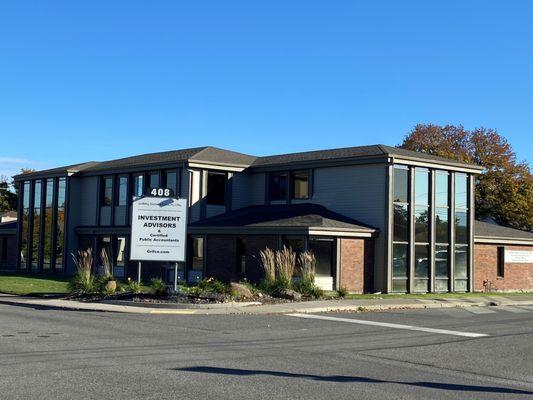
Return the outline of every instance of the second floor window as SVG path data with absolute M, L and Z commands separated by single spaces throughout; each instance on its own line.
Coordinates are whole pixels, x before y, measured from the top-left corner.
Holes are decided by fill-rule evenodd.
M 101 205 L 104 206 L 111 206 L 112 204 L 113 181 L 112 177 L 103 177 L 102 181 L 101 198 Z
M 309 199 L 309 171 L 296 171 L 291 174 L 292 199 Z
M 271 201 L 287 200 L 287 173 L 274 173 L 270 175 L 269 190 L 269 197 Z
M 120 206 L 125 206 L 127 203 L 127 195 L 128 181 L 128 177 L 126 176 L 119 176 L 118 179 L 118 186 L 117 201 L 117 205 Z
M 225 193 L 226 173 L 208 172 L 207 177 L 207 196 L 206 200 L 208 205 L 225 205 Z

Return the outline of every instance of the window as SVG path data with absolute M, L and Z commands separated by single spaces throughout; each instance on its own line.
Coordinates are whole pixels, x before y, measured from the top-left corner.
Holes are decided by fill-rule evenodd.
M 284 246 L 290 249 L 291 249 L 298 254 L 304 251 L 305 249 L 305 241 L 303 236 L 284 236 L 282 241 Z
M 128 181 L 128 176 L 119 176 L 118 179 L 118 187 L 117 200 L 116 205 L 119 206 L 126 206 L 127 204 Z
M 207 205 L 225 205 L 225 195 L 226 175 L 225 173 L 211 172 L 207 172 Z
M 113 182 L 113 178 L 109 176 L 107 177 L 103 177 L 102 179 L 101 194 L 101 206 L 111 206 L 112 204 Z
M 176 170 L 165 170 L 163 174 L 163 187 L 165 188 L 172 189 L 174 196 L 178 196 L 177 183 L 177 174 Z
M 149 175 L 149 187 L 152 188 L 159 188 L 160 186 L 160 177 L 159 172 L 150 172 Z
M 334 267 L 335 251 L 335 245 L 333 239 L 320 238 L 310 238 L 309 243 L 309 250 L 313 252 L 316 260 L 316 268 L 315 272 L 316 276 L 320 276 L 329 277 L 333 276 Z
M 429 170 L 425 168 L 420 168 L 416 167 L 414 171 L 414 220 L 415 228 L 414 237 L 415 243 L 414 266 L 414 273 L 413 290 L 416 292 L 427 292 L 429 289 L 429 245 L 430 239 L 429 222 L 430 204 L 429 187 Z
M 497 275 L 500 279 L 504 277 L 505 269 L 505 249 L 502 245 L 497 248 Z
M 422 206 L 415 206 L 415 216 L 414 214 L 415 222 L 415 242 L 429 243 L 429 212 L 428 207 Z
M 449 173 L 445 171 L 435 171 L 434 195 L 435 207 L 435 262 L 435 291 L 441 292 L 445 292 L 449 291 L 449 278 L 450 274 L 449 261 L 449 241 L 450 235 L 449 212 Z
M 52 221 L 53 215 L 54 184 L 54 178 L 50 178 L 46 180 L 45 192 L 44 227 L 43 261 L 43 269 L 47 270 L 51 268 L 51 260 L 53 249 L 52 243 L 53 227 Z
M 419 292 L 424 292 L 428 291 L 429 271 L 429 246 L 417 244 L 415 247 L 415 264 L 414 291 Z
M 448 253 L 449 245 L 437 245 L 435 248 L 435 291 L 448 291 L 449 289 L 448 285 L 449 275 L 449 257 Z
M 455 229 L 455 241 L 454 258 L 455 262 L 454 275 L 454 291 L 468 291 L 469 269 L 469 225 L 468 221 L 469 217 L 468 186 L 468 178 L 467 174 L 455 173 L 455 196 L 454 200 L 455 204 L 455 215 L 454 219 Z
M 25 181 L 22 185 L 22 203 L 23 207 L 22 214 L 21 244 L 20 255 L 20 269 L 23 270 L 27 269 L 28 257 L 29 226 L 30 208 L 30 187 L 31 183 L 29 181 Z
M 192 237 L 190 241 L 190 265 L 189 270 L 203 272 L 204 262 L 204 237 Z
M 269 197 L 271 201 L 278 201 L 282 200 L 287 201 L 287 173 L 274 173 L 269 175 Z
M 66 196 L 66 178 L 63 177 L 58 179 L 58 198 L 56 207 L 57 207 L 56 233 L 55 256 L 55 269 L 59 270 L 63 269 L 63 255 L 64 239 L 65 217 L 65 210 L 66 206 L 65 202 Z
M 132 191 L 134 196 L 139 197 L 143 195 L 144 193 L 144 175 L 142 174 L 137 174 L 133 176 L 133 186 Z
M 298 171 L 291 174 L 292 198 L 295 199 L 309 199 L 309 171 Z
M 394 184 L 393 189 L 393 224 L 393 250 L 392 283 L 392 291 L 397 292 L 407 292 L 407 287 L 409 266 L 408 262 L 409 258 L 408 246 L 410 229 L 409 228 L 410 223 L 409 212 L 409 172 L 408 168 L 403 166 L 394 166 L 394 171 L 393 180 Z
M 246 272 L 246 243 L 244 238 L 237 238 L 236 243 L 236 270 L 238 274 L 245 274 Z
M 41 199 L 42 185 L 40 180 L 34 182 L 34 191 L 33 214 L 33 231 L 31 251 L 31 266 L 32 270 L 38 270 L 39 266 L 39 251 L 41 228 Z

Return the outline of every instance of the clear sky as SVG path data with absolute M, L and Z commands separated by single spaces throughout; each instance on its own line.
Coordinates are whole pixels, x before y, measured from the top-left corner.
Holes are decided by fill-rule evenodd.
M 211 145 L 257 155 L 379 143 L 397 145 L 416 123 L 461 124 L 468 128 L 480 126 L 495 128 L 510 140 L 521 159 L 533 160 L 532 133 L 533 91 L 533 1 L 294 1 L 288 0 L 248 1 L 47 1 L 4 1 L 0 10 L 0 174 L 15 174 L 21 167 L 42 168 L 194 146 Z

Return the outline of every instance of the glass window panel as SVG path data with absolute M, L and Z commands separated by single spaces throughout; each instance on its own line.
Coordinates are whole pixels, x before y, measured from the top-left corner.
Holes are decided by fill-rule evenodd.
M 37 270 L 39 266 L 39 251 L 41 228 L 41 192 L 42 188 L 41 181 L 35 181 L 34 185 L 33 220 L 32 222 L 33 226 L 33 231 L 31 249 L 31 266 L 33 270 Z
M 468 244 L 468 236 L 467 211 L 456 211 L 455 225 L 456 233 L 456 243 L 461 244 Z
M 408 244 L 393 244 L 393 278 L 406 278 L 408 271 L 408 262 L 407 258 L 408 250 Z
M 287 174 L 283 173 L 284 174 L 271 174 L 269 180 L 270 178 L 269 187 L 269 194 L 270 200 L 274 201 L 281 200 L 287 200 Z
M 29 181 L 25 181 L 23 185 L 23 208 L 29 208 L 30 206 L 30 183 Z
M 120 206 L 125 206 L 127 203 L 127 198 L 128 178 L 125 176 L 120 176 L 118 179 L 118 192 L 117 205 Z
M 408 206 L 406 205 L 394 204 L 394 226 L 393 233 L 394 241 L 400 241 L 407 242 L 409 233 L 409 223 Z
M 316 276 L 324 276 L 331 277 L 333 274 L 334 246 L 333 240 L 321 240 L 313 239 L 309 241 L 309 250 L 312 251 L 315 256 L 316 260 Z
M 301 236 L 287 236 L 283 237 L 283 245 L 293 250 L 294 252 L 299 253 L 304 251 L 305 242 L 303 237 Z
M 54 184 L 54 179 L 47 179 L 46 182 L 46 192 L 45 203 L 45 207 L 52 207 L 53 205 Z
M 407 279 L 393 279 L 392 284 L 392 290 L 395 292 L 407 292 Z
M 29 208 L 24 208 L 22 216 L 22 222 L 21 243 L 20 266 L 21 269 L 24 270 L 26 269 L 28 260 L 28 246 L 29 224 L 29 215 L 30 211 Z
M 178 193 L 177 188 L 177 174 L 176 170 L 169 170 L 164 172 L 164 187 L 170 189 L 173 191 L 176 197 Z
M 66 178 L 59 178 L 58 183 L 58 207 L 64 207 L 65 205 L 66 191 Z
M 35 181 L 34 188 L 34 204 L 33 202 L 34 207 L 40 208 L 41 204 L 41 189 L 42 191 L 41 181 Z
M 414 214 L 415 222 L 415 241 L 423 243 L 429 243 L 429 210 L 427 207 L 417 206 L 415 208 L 415 216 Z
M 53 211 L 54 179 L 47 179 L 46 182 L 45 207 L 44 214 L 45 221 L 44 230 L 43 257 L 43 269 L 49 269 L 51 266 L 51 260 L 53 249 L 52 243 L 53 225 L 52 223 Z
M 212 205 L 225 205 L 225 194 L 226 178 L 226 174 L 222 173 L 208 172 L 207 181 L 207 204 Z
M 441 246 L 437 245 L 435 248 L 435 276 L 438 278 L 449 278 L 449 265 L 448 261 L 449 257 L 448 252 L 448 246 Z
M 455 278 L 468 278 L 468 246 L 456 246 L 455 251 L 455 268 L 454 272 Z
M 133 195 L 139 197 L 143 195 L 143 186 L 144 178 L 143 174 L 138 174 L 134 176 L 133 181 Z
M 414 291 L 417 292 L 428 292 L 429 286 L 429 279 L 421 279 L 417 278 L 419 279 L 414 279 Z
M 436 279 L 435 284 L 435 290 L 438 291 L 448 291 L 448 279 Z
M 292 173 L 292 191 L 294 199 L 307 199 L 309 196 L 309 171 L 301 171 Z
M 104 206 L 111 206 L 112 204 L 113 181 L 112 177 L 104 177 L 102 181 L 102 194 L 101 205 Z
M 429 275 L 429 246 L 425 245 L 415 245 L 415 277 L 420 278 L 427 278 Z
M 408 201 L 408 169 L 398 166 L 394 166 L 394 202 L 398 202 L 407 203 Z
M 455 291 L 459 291 L 464 292 L 468 291 L 468 280 L 466 279 L 456 279 L 455 282 Z
M 204 241 L 203 237 L 192 237 L 191 240 L 191 262 L 190 269 L 194 271 L 203 271 L 203 265 Z
M 429 174 L 427 169 L 421 168 L 415 168 L 415 198 L 414 200 L 415 204 L 425 205 L 429 205 Z
M 60 271 L 63 267 L 63 255 L 64 237 L 65 215 L 66 182 L 66 178 L 59 178 L 58 185 L 58 193 L 57 214 L 56 229 L 55 258 L 55 269 Z
M 160 186 L 159 173 L 157 172 L 153 172 L 149 174 L 149 187 L 152 188 L 159 188 Z
M 441 171 L 437 171 L 435 178 L 435 206 L 442 206 L 449 207 L 449 173 Z
M 448 212 L 448 208 L 437 207 L 435 211 L 436 215 L 435 219 L 436 239 L 436 243 L 449 243 L 449 235 Z
M 465 174 L 461 174 L 455 173 L 455 205 L 456 209 L 466 209 L 468 205 L 467 198 L 467 192 L 468 194 L 467 185 L 467 177 Z

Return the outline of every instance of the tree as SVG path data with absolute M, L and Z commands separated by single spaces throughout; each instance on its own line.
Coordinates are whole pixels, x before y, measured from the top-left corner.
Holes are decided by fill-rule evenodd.
M 476 177 L 476 189 L 475 193 L 476 211 L 476 218 L 492 217 L 499 223 L 521 229 L 533 231 L 533 177 L 529 165 L 523 161 L 517 161 L 516 155 L 508 141 L 495 130 L 481 127 L 468 131 L 463 126 L 423 124 L 418 124 L 404 139 L 400 147 L 407 149 L 444 157 L 467 163 L 477 164 L 483 167 L 482 173 Z
M 0 178 L 0 212 L 16 210 L 17 206 L 17 194 L 12 191 L 10 186 L 11 186 L 9 181 L 7 177 L 2 175 Z

